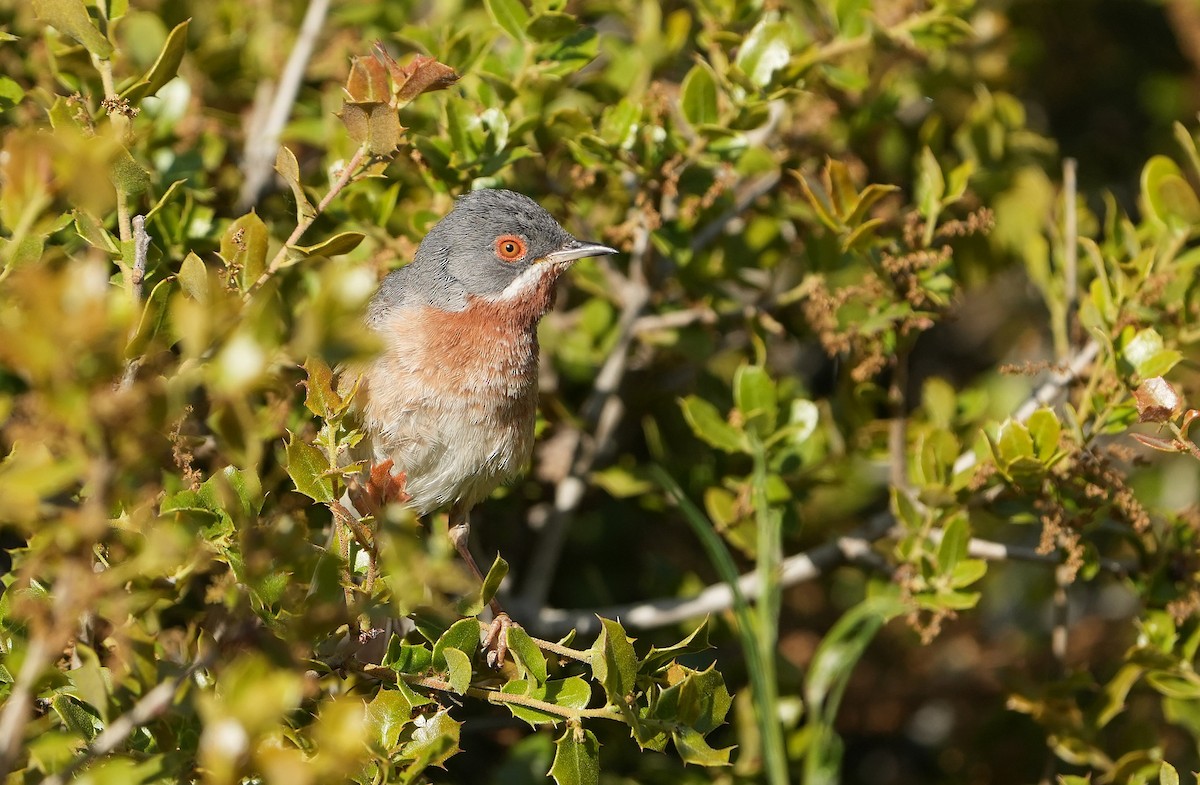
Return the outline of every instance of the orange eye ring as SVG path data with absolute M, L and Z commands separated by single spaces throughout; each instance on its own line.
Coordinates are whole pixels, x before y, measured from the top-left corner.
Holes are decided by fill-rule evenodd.
M 507 262 L 513 262 L 521 259 L 527 254 L 527 247 L 525 242 L 521 237 L 511 234 L 506 234 L 498 237 L 495 242 L 495 255 L 501 260 Z

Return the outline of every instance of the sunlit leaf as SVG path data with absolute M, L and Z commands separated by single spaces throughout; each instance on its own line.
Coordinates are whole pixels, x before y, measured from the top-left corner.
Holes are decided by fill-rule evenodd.
M 556 751 L 550 773 L 558 785 L 599 785 L 599 744 L 594 734 L 580 727 L 568 727 L 560 738 L 556 742 Z
M 113 53 L 113 46 L 92 21 L 82 0 L 32 0 L 32 6 L 35 13 L 39 18 L 62 33 L 76 40 L 92 53 L 101 58 L 107 58 Z

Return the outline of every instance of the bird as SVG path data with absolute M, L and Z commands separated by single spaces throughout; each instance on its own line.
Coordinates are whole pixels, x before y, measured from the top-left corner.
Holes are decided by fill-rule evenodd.
M 579 259 L 619 253 L 607 245 L 577 239 L 532 198 L 508 189 L 479 189 L 459 197 L 452 210 L 426 233 L 409 264 L 388 274 L 367 306 L 365 322 L 382 347 L 362 372 L 358 392 L 364 433 L 373 465 L 370 484 L 381 501 L 400 501 L 422 516 L 449 507 L 449 535 L 456 549 L 478 581 L 484 579 L 468 547 L 471 511 L 498 486 L 518 476 L 531 462 L 537 406 L 539 351 L 537 326 L 555 302 L 557 280 Z M 511 618 L 494 602 L 494 620 L 485 639 L 489 663 L 498 668 L 503 661 Z

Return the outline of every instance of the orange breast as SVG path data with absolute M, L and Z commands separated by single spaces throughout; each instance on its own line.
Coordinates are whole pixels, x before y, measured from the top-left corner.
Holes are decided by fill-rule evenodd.
M 448 312 L 429 307 L 399 311 L 381 326 L 386 349 L 366 373 L 365 421 L 377 460 L 392 458 L 397 469 L 406 471 L 413 506 L 425 512 L 455 501 L 472 505 L 485 498 L 500 483 L 525 469 L 531 454 L 536 411 L 538 348 L 536 324 L 548 302 L 534 311 L 527 300 L 492 301 L 474 297 L 464 311 Z

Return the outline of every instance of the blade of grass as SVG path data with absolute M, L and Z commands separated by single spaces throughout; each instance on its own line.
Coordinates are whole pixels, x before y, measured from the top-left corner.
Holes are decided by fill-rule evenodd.
M 787 765 L 782 726 L 778 723 L 778 711 L 771 711 L 777 698 L 777 686 L 774 680 L 774 647 L 764 650 L 761 644 L 762 637 L 758 622 L 738 584 L 738 572 L 732 556 L 709 519 L 685 494 L 673 477 L 661 466 L 655 465 L 650 468 L 651 476 L 677 503 L 687 522 L 697 536 L 722 580 L 729 584 L 733 597 L 733 608 L 750 678 L 751 688 L 759 708 L 755 718 L 763 742 L 765 777 L 771 785 L 787 785 Z M 776 631 L 771 630 L 770 639 L 774 638 Z

